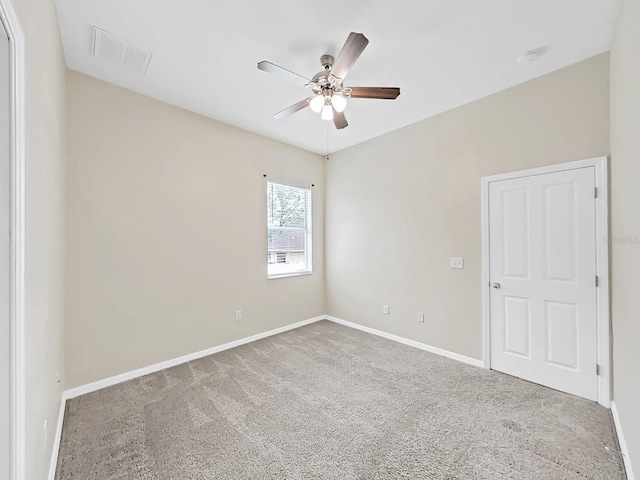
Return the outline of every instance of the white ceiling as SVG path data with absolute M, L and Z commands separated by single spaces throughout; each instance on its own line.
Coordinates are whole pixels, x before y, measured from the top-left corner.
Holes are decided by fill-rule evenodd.
M 67 67 L 229 124 L 320 154 L 340 150 L 587 58 L 609 50 L 619 0 L 326 0 L 313 2 L 297 0 L 56 0 Z M 308 96 L 310 90 L 256 69 L 260 60 L 270 61 L 309 78 L 321 69 L 319 57 L 327 52 L 336 56 L 350 31 L 365 33 L 370 43 L 345 80 L 344 86 L 400 86 L 402 95 L 395 101 L 351 99 L 345 113 L 350 126 L 340 131 L 306 108 L 285 120 L 274 120 L 273 114 Z M 146 76 L 91 54 L 93 25 L 110 32 L 154 54 Z M 515 60 L 522 52 L 543 47 L 548 51 L 534 63 L 520 68 Z

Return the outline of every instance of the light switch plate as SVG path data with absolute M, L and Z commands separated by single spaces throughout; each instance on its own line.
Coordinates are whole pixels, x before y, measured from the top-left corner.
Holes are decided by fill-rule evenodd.
M 464 259 L 461 257 L 451 257 L 450 264 L 451 268 L 454 269 L 463 269 L 464 267 Z

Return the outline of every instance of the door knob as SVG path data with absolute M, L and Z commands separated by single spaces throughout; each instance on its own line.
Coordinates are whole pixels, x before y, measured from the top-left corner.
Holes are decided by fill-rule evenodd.
M 492 287 L 496 289 L 500 289 L 501 287 L 500 283 L 496 282 L 495 282 L 491 284 L 491 288 Z

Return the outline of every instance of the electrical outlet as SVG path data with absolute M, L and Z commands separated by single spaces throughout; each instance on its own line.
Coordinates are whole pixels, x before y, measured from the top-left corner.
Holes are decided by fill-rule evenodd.
M 417 321 L 421 323 L 424 323 L 425 319 L 424 318 L 424 313 L 422 312 L 418 312 L 417 315 Z
M 464 258 L 460 257 L 451 257 L 450 262 L 450 267 L 453 269 L 464 269 Z
M 383 312 L 385 315 L 389 315 L 390 313 L 390 309 L 389 305 L 383 305 Z
M 235 320 L 238 321 L 242 319 L 242 314 L 241 310 L 236 310 L 235 313 Z

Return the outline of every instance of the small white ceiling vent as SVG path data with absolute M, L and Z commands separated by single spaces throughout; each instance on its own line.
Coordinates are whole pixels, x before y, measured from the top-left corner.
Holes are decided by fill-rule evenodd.
M 101 57 L 141 73 L 146 73 L 153 54 L 138 48 L 129 42 L 114 35 L 106 31 L 94 26 L 93 29 L 93 45 L 92 54 L 97 57 Z

